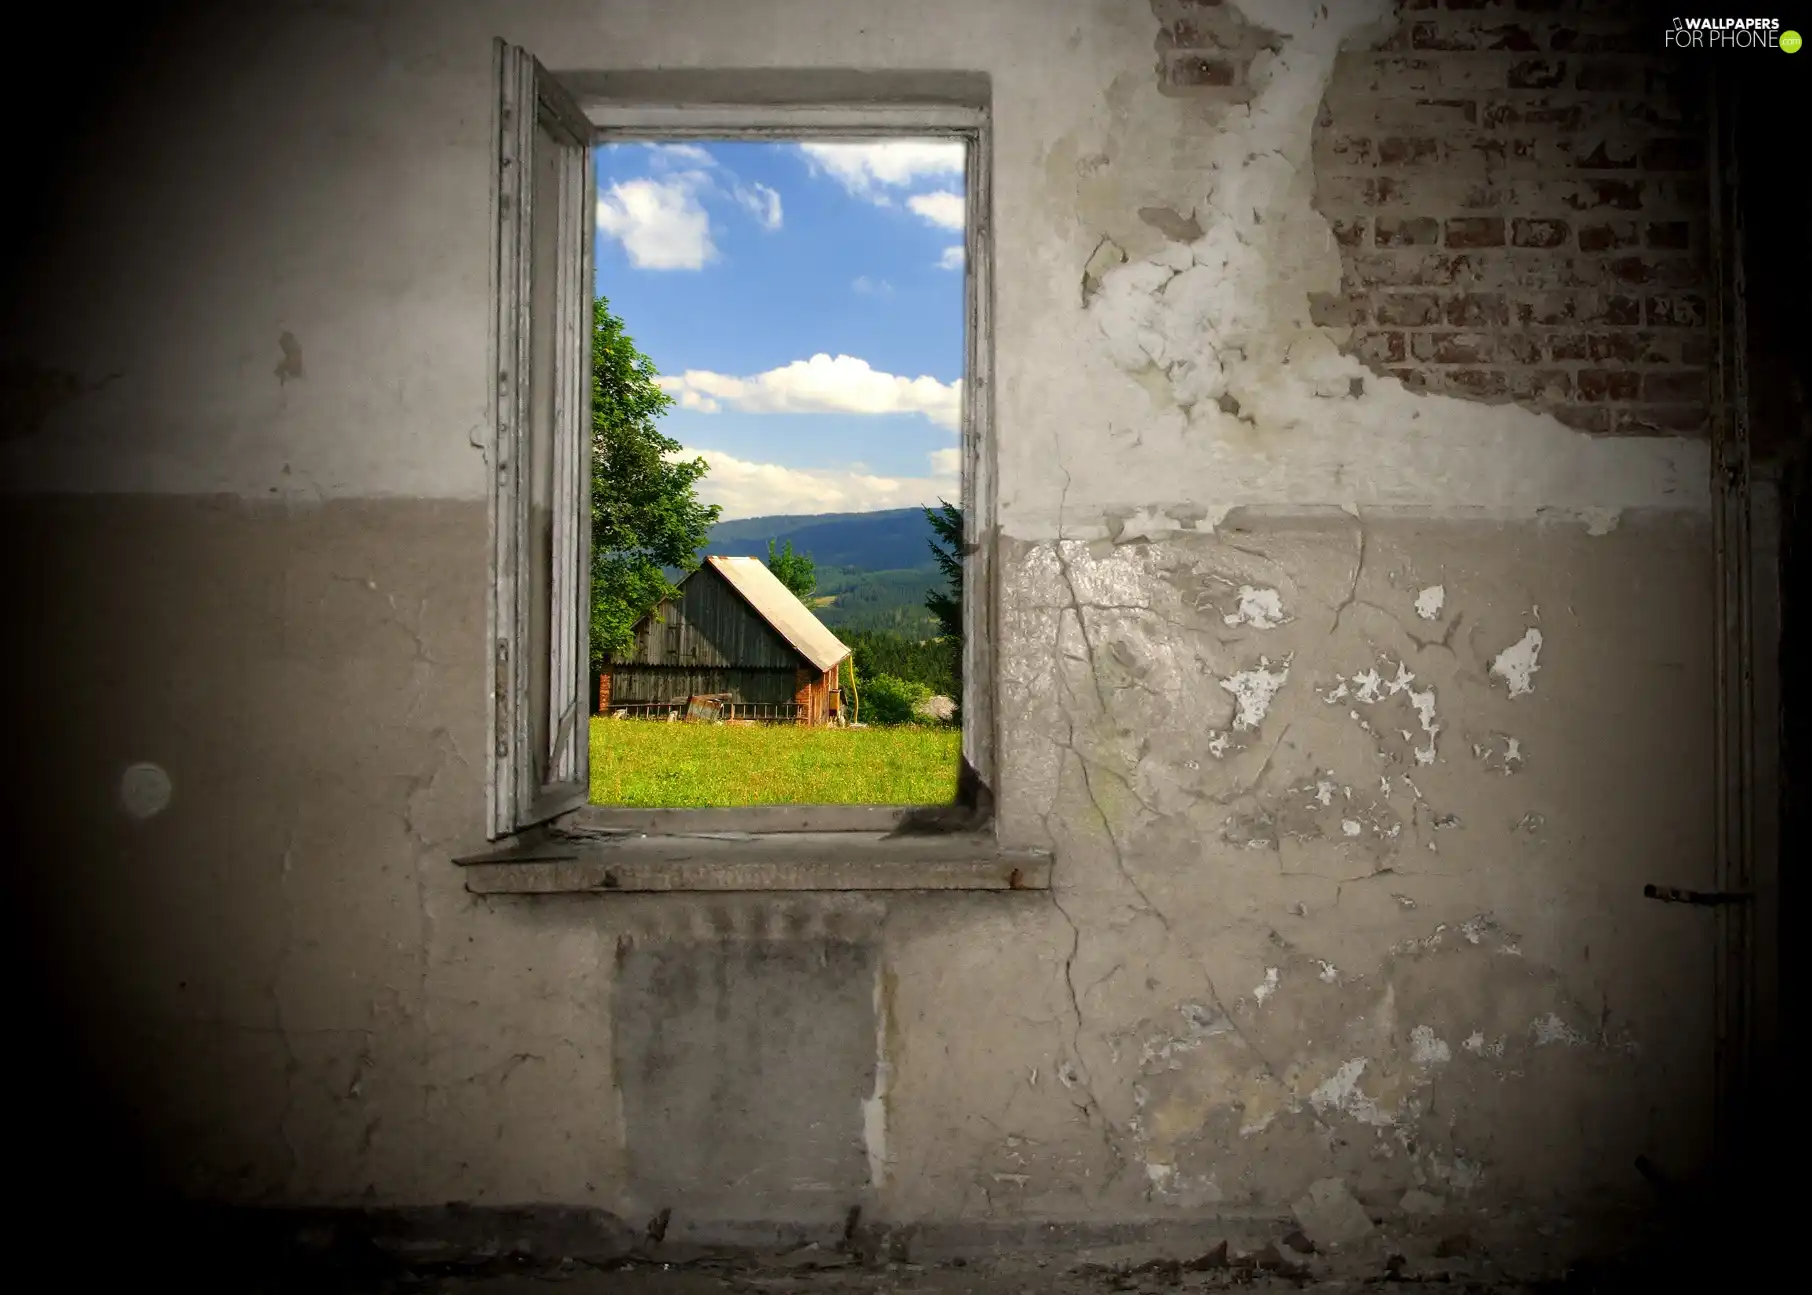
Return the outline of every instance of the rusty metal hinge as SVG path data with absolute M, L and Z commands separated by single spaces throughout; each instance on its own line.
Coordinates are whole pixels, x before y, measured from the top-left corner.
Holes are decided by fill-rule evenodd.
M 1749 902 L 1753 897 L 1747 892 L 1707 892 L 1660 886 L 1651 883 L 1644 886 L 1645 897 L 1668 903 L 1681 903 L 1700 906 L 1716 906 Z

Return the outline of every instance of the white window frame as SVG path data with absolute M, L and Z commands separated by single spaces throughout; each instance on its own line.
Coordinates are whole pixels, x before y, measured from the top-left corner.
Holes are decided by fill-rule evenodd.
M 497 656 L 492 705 L 491 838 L 497 840 L 586 806 L 589 798 L 589 456 L 590 322 L 595 237 L 594 146 L 610 142 L 709 140 L 868 140 L 890 138 L 958 138 L 966 144 L 965 315 L 961 504 L 965 521 L 963 757 L 983 788 L 994 788 L 996 754 L 993 387 L 990 116 L 982 102 L 779 102 L 765 92 L 754 102 L 699 102 L 691 91 L 662 96 L 659 81 L 632 99 L 611 94 L 609 74 L 571 74 L 564 84 L 526 52 L 499 41 L 498 289 L 497 444 L 492 498 L 493 543 L 492 639 Z M 513 375 L 526 372 L 530 303 L 526 262 L 535 214 L 511 184 L 527 170 L 537 139 L 534 119 L 516 106 L 533 102 L 575 138 L 584 130 L 583 161 L 565 165 L 570 176 L 583 176 L 581 231 L 563 232 L 560 315 L 574 335 L 563 335 L 556 367 L 556 495 L 571 502 L 566 516 L 586 523 L 555 535 L 553 689 L 549 767 L 559 778 L 538 786 L 532 772 L 526 672 L 519 665 L 529 636 L 522 610 L 531 573 L 526 565 L 527 505 L 511 468 L 526 459 L 530 392 Z M 862 827 L 911 807 L 793 806 L 744 810 L 748 823 L 795 831 Z M 722 827 L 725 812 L 677 808 L 616 812 L 645 832 L 676 833 Z

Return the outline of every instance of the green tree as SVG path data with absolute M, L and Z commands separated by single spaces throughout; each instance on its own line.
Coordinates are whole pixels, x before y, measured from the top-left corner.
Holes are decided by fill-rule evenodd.
M 816 590 L 815 564 L 810 556 L 794 553 L 791 541 L 786 541 L 782 551 L 776 552 L 775 540 L 769 539 L 767 564 L 774 575 L 801 601 L 807 601 Z
M 676 592 L 662 568 L 693 570 L 720 508 L 698 502 L 695 485 L 709 470 L 703 458 L 672 459 L 683 446 L 659 432 L 654 421 L 672 405 L 672 398 L 658 386 L 655 364 L 638 350 L 602 296 L 594 302 L 592 341 L 592 488 L 591 653 L 593 670 L 601 669 L 608 657 L 631 648 L 635 623 Z
M 869 676 L 865 681 L 862 702 L 863 722 L 878 725 L 896 725 L 913 723 L 916 719 L 915 707 L 932 697 L 931 690 L 924 684 L 885 675 Z
M 950 654 L 952 672 L 956 686 L 954 697 L 960 705 L 961 695 L 963 648 L 963 575 L 964 519 L 960 508 L 940 499 L 939 509 L 925 509 L 925 514 L 935 536 L 928 544 L 948 589 L 944 591 L 932 590 L 924 604 L 938 623 L 941 640 Z

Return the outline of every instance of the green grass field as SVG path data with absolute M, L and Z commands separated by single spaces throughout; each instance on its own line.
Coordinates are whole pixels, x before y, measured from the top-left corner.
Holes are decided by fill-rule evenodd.
M 700 807 L 781 804 L 947 804 L 954 798 L 961 737 L 956 726 L 910 726 L 851 729 L 771 725 L 750 726 L 668 722 L 594 717 L 590 735 L 591 797 L 594 804 L 640 807 Z

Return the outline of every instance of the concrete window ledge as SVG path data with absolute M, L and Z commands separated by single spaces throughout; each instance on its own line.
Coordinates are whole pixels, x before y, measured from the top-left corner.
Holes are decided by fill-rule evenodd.
M 463 868 L 468 892 L 486 894 L 635 893 L 670 892 L 1049 890 L 1052 856 L 1042 851 L 1001 848 L 991 834 L 893 835 L 876 832 L 843 832 L 650 834 L 627 832 L 551 839 L 455 860 Z

